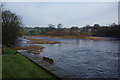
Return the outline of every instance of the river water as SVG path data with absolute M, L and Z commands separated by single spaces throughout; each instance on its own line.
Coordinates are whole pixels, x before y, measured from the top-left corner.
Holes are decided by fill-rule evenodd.
M 29 37 L 32 38 L 45 39 L 53 41 L 59 41 L 62 43 L 58 44 L 33 44 L 36 45 L 44 46 L 45 47 L 40 55 L 48 57 L 53 59 L 55 63 L 54 65 L 56 65 L 73 74 L 80 78 L 118 78 L 118 61 L 120 57 L 119 56 L 120 54 L 118 50 L 120 42 L 120 41 L 116 40 L 94 40 L 76 39 L 60 39 L 54 38 L 36 37 Z

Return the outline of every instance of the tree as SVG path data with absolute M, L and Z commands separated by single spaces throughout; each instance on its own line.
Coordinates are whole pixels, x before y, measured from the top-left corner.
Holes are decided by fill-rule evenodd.
M 3 6 L 4 8 L 4 3 L 0 2 L 0 46 L 2 43 L 2 10 L 4 9 Z
M 63 25 L 59 23 L 57 26 L 57 31 L 59 36 L 61 36 L 63 34 L 61 33 Z
M 61 29 L 63 26 L 60 22 L 57 26 L 58 29 Z
M 112 27 L 116 27 L 118 25 L 114 23 L 113 23 L 109 26 Z
M 1 2 L 0 3 L 0 10 L 1 12 L 4 8 L 5 3 Z
M 20 16 L 16 15 L 17 14 L 10 12 L 12 11 L 7 10 L 3 10 L 2 13 L 2 21 L 3 19 L 2 24 L 2 40 L 3 44 L 7 45 L 8 46 L 9 46 L 14 42 L 18 35 L 19 37 L 21 34 L 21 28 L 22 24 Z
M 30 30 L 28 33 L 31 35 L 35 35 L 36 33 L 36 31 L 34 30 Z
M 88 23 L 85 27 L 87 28 L 91 27 Z
M 73 26 L 69 29 L 78 30 L 79 28 L 77 26 Z
M 99 24 L 94 24 L 94 27 L 97 28 L 99 27 Z
M 56 26 L 52 24 L 48 24 L 48 27 L 50 27 L 54 28 Z
M 49 24 L 48 27 L 48 33 L 50 31 L 54 31 L 55 29 L 55 25 L 51 24 Z

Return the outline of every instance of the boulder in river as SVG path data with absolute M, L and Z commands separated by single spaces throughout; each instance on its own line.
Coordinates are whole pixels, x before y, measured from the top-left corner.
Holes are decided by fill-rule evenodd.
M 52 64 L 54 64 L 54 63 L 53 59 L 47 57 L 43 57 L 43 61 L 44 60 Z

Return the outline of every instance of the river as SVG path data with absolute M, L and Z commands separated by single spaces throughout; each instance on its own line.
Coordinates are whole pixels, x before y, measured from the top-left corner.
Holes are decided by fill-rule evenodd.
M 58 66 L 62 68 L 67 71 L 68 71 L 73 74 L 80 78 L 118 78 L 118 66 L 119 54 L 120 54 L 118 50 L 120 41 L 116 40 L 94 40 L 76 39 L 59 39 L 55 38 L 37 37 L 28 37 L 31 38 L 45 39 L 49 40 L 54 41 L 59 41 L 62 43 L 58 44 L 33 44 L 36 45 L 40 45 L 45 47 L 41 53 L 40 55 L 48 57 L 53 59 L 55 63 L 54 65 Z M 23 41 L 24 44 L 25 46 L 25 44 Z M 26 40 L 22 40 L 24 41 Z

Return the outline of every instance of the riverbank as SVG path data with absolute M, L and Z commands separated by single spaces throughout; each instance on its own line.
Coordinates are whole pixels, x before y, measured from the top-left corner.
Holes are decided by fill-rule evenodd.
M 25 36 L 38 37 L 43 37 L 56 38 L 69 39 L 85 39 L 98 40 L 108 40 L 108 38 L 102 37 L 98 37 L 90 36 L 84 37 L 72 36 L 55 36 L 43 35 L 23 35 Z
M 2 56 L 2 61 L 3 63 L 2 68 L 3 66 L 2 70 L 2 74 L 3 80 L 7 78 L 30 78 L 28 79 L 33 78 L 42 78 L 40 79 L 44 78 L 48 78 L 52 79 L 57 80 L 57 78 L 51 74 L 35 64 L 20 54 L 15 54 L 15 51 L 14 50 L 10 50 L 10 48 L 6 47 L 8 48 L 5 48 L 6 53 L 7 51 L 6 55 L 5 52 Z

